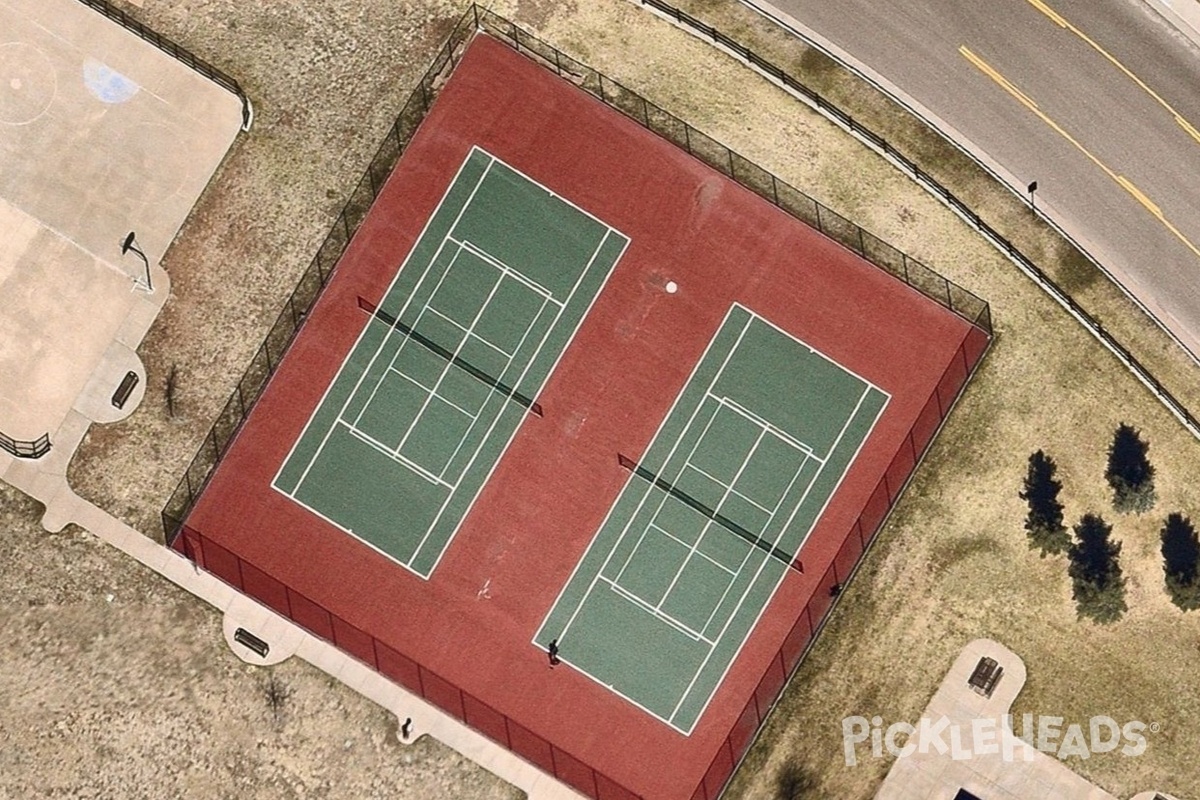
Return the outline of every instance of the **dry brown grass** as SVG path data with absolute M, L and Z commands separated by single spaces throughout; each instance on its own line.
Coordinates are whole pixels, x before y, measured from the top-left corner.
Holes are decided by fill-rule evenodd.
M 878 714 L 891 721 L 916 718 L 961 646 L 978 635 L 996 638 L 1024 657 L 1031 677 L 1015 709 L 1081 720 L 1099 713 L 1161 724 L 1141 759 L 1100 756 L 1071 766 L 1120 796 L 1153 786 L 1184 796 L 1200 794 L 1200 699 L 1188 692 L 1200 623 L 1173 610 L 1161 588 L 1155 533 L 1165 512 L 1200 508 L 1200 489 L 1188 480 L 1200 461 L 1200 448 L 1148 393 L 1053 303 L 945 208 L 865 148 L 735 62 L 624 0 L 559 3 L 510 0 L 491 4 L 577 57 L 599 68 L 990 301 L 999 335 L 995 347 L 797 677 L 733 786 L 733 797 L 768 797 L 774 771 L 791 759 L 818 767 L 822 797 L 869 798 L 888 764 L 841 767 L 840 719 L 849 714 Z M 194 2 L 148 2 L 142 17 L 243 80 L 259 110 L 256 130 L 239 142 L 167 259 L 175 295 L 142 349 L 154 394 L 127 424 L 95 431 L 72 467 L 71 481 L 96 502 L 150 531 L 162 502 L 328 225 L 383 129 L 457 13 L 445 3 Z M 1189 403 L 1200 406 L 1198 371 L 1119 293 L 990 179 L 864 86 L 734 4 L 695 1 L 689 7 L 820 86 L 919 159 L 1070 289 Z M 1146 518 L 1113 517 L 1130 583 L 1130 615 L 1107 629 L 1076 622 L 1062 559 L 1040 559 L 1025 546 L 1017 490 L 1028 452 L 1043 446 L 1058 460 L 1070 517 L 1110 509 L 1101 474 L 1108 437 L 1121 419 L 1142 427 L 1159 471 L 1159 506 Z M 180 364 L 185 419 L 169 424 L 161 409 L 161 381 L 171 362 Z
M 58 534 L 46 534 L 37 523 L 37 504 L 0 483 L 0 537 L 5 555 L 0 558 L 0 798 L 159 798 L 281 800 L 300 797 L 353 800 L 416 797 L 446 800 L 517 800 L 521 793 L 427 736 L 407 748 L 396 738 L 396 717 L 304 662 L 292 660 L 269 671 L 245 665 L 221 644 L 221 614 L 88 533 L 72 526 Z M 265 696 L 270 675 L 288 695 L 276 717 Z

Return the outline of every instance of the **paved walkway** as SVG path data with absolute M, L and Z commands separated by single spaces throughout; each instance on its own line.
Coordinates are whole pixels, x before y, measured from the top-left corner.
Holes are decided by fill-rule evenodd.
M 1057 800 L 1114 800 L 1118 798 L 1083 779 L 1052 754 L 1040 751 L 1018 738 L 1003 723 L 1026 680 L 1026 667 L 1015 653 L 992 640 L 974 640 L 961 652 L 921 717 L 934 726 L 944 719 L 948 721 L 938 738 L 944 743 L 945 753 L 929 738 L 930 744 L 896 760 L 874 800 L 949 800 L 962 788 L 985 800 L 1028 800 L 1032 798 L 1053 798 Z M 990 698 L 977 694 L 967 683 L 981 657 L 995 658 L 1004 671 Z M 1175 800 L 1168 795 L 1148 791 L 1135 796 L 1132 800 Z M 995 735 L 973 735 L 975 720 L 987 720 L 986 729 Z M 915 734 L 908 740 L 919 742 L 921 737 Z
M 53 447 L 41 460 L 21 460 L 0 450 L 0 478 L 46 506 L 42 525 L 53 532 L 75 523 L 224 613 L 226 643 L 247 663 L 266 666 L 297 655 L 412 724 L 408 742 L 429 734 L 538 800 L 574 800 L 581 796 L 532 765 L 415 696 L 338 649 L 249 598 L 74 493 L 67 481 L 67 466 L 91 424 L 116 422 L 132 413 L 143 399 L 147 377 L 136 351 L 169 295 L 169 279 L 155 257 L 166 250 L 242 126 L 240 100 L 75 0 L 0 0 L 0 22 L 18 42 L 0 52 L 0 156 L 0 226 L 11 235 L 0 246 L 0 294 L 11 300 L 0 311 L 0 432 L 31 440 L 48 431 Z M 132 278 L 144 279 L 142 262 L 119 249 L 133 219 L 154 285 L 134 288 Z M 240 626 L 270 643 L 269 662 L 232 640 Z M 113 406 L 113 392 L 129 371 L 138 375 L 137 385 L 120 409 Z M 80 136 L 90 145 L 80 151 Z
M 1190 40 L 1200 46 L 1200 0 L 1144 0 L 1147 4 Z
M 241 593 L 74 493 L 66 482 L 66 465 L 91 421 L 76 412 L 73 417 L 74 440 L 68 442 L 64 435 L 69 426 L 64 425 L 52 454 L 36 461 L 22 461 L 5 455 L 0 461 L 0 478 L 46 505 L 42 525 L 53 532 L 70 523 L 77 524 L 224 613 L 224 630 L 228 646 L 247 663 L 262 665 L 274 664 L 295 656 L 305 660 L 381 706 L 395 713 L 400 720 L 413 719 L 411 741 L 428 734 L 525 792 L 531 800 L 576 800 L 582 796 L 497 744 L 390 681 L 362 663 Z M 264 660 L 231 638 L 239 626 L 270 643 L 269 659 Z

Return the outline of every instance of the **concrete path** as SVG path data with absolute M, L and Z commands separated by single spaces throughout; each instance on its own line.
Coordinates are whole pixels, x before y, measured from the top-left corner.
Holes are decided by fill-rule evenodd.
M 228 646 L 245 662 L 264 667 L 294 656 L 305 660 L 396 715 L 400 720 L 413 719 L 409 742 L 428 734 L 523 791 L 533 800 L 577 800 L 582 796 L 499 745 L 397 685 L 355 659 L 246 596 L 101 509 L 76 495 L 67 484 L 65 472 L 69 456 L 66 447 L 58 447 L 49 455 L 34 462 L 6 457 L 0 460 L 0 478 L 46 505 L 42 525 L 54 532 L 73 522 L 224 613 L 223 626 Z M 267 660 L 233 641 L 233 632 L 241 626 L 271 645 Z M 81 415 L 74 416 L 72 430 L 77 436 L 71 444 L 72 452 L 90 423 Z
M 1053 798 L 1057 800 L 1118 800 L 1075 773 L 1053 753 L 1042 752 L 1017 737 L 1005 720 L 1026 680 L 1026 666 L 1015 653 L 994 641 L 983 639 L 972 641 L 959 655 L 921 716 L 939 734 L 928 736 L 913 734 L 907 741 L 916 743 L 915 752 L 898 757 L 874 800 L 950 800 L 962 788 L 985 800 L 1028 800 L 1032 798 Z M 982 657 L 994 658 L 1004 671 L 990 698 L 977 693 L 967 682 Z M 1166 794 L 1151 792 L 1137 794 L 1132 800 L 1174 800 Z M 990 731 L 987 735 L 975 733 L 976 729 Z M 1065 732 L 1058 736 L 1059 744 L 1065 740 Z
M 230 587 L 73 492 L 67 481 L 67 466 L 91 424 L 116 422 L 132 413 L 143 399 L 147 377 L 136 350 L 169 296 L 169 279 L 156 260 L 169 246 L 241 128 L 241 101 L 169 56 L 75 0 L 0 0 L 0 229 L 7 233 L 0 247 L 0 403 L 0 432 L 29 441 L 49 432 L 52 450 L 39 460 L 18 459 L 0 449 L 0 478 L 45 505 L 42 526 L 54 532 L 73 522 L 223 612 L 227 644 L 246 662 L 266 667 L 294 656 L 309 662 L 413 725 L 407 742 L 429 734 L 527 793 L 534 800 L 573 800 L 581 796 L 532 765 L 376 673 L 368 667 Z M 239 626 L 270 643 L 268 660 L 232 640 Z M 122 239 L 132 226 L 148 259 L 145 264 L 132 253 L 121 254 Z M 113 404 L 114 391 L 130 371 L 139 379 L 120 409 Z M 153 291 L 143 279 L 148 265 Z

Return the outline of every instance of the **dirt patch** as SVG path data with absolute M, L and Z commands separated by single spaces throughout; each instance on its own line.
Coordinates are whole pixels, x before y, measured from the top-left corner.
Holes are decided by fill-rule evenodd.
M 0 484 L 0 541 L 6 554 L 0 566 L 0 798 L 60 797 L 313 798 L 392 798 L 400 796 L 455 799 L 514 800 L 522 794 L 427 736 L 408 747 L 397 742 L 395 717 L 314 668 L 293 660 L 270 670 L 244 665 L 223 645 L 220 614 L 77 527 L 51 536 L 34 524 L 38 505 Z M 287 695 L 275 713 L 265 695 L 271 674 Z
M 817 766 L 818 797 L 869 798 L 890 764 L 883 759 L 842 767 L 841 719 L 854 714 L 913 721 L 964 644 L 980 635 L 997 638 L 1025 659 L 1030 679 L 1014 710 L 1084 722 L 1095 713 L 1161 725 L 1142 758 L 1099 756 L 1069 766 L 1122 797 L 1153 786 L 1183 796 L 1200 794 L 1200 698 L 1176 689 L 1192 685 L 1200 618 L 1177 613 L 1163 591 L 1155 537 L 1165 513 L 1200 509 L 1200 445 L 1092 338 L 965 224 L 891 166 L 794 100 L 703 42 L 622 0 L 559 5 L 511 0 L 491 4 L 568 52 L 598 68 L 990 301 L 998 334 L 994 348 L 752 751 L 729 796 L 770 797 L 778 768 L 794 760 Z M 440 1 L 270 4 L 153 0 L 137 16 L 243 81 L 259 115 L 253 132 L 239 140 L 166 259 L 174 294 L 141 350 L 149 371 L 148 400 L 125 424 L 94 429 L 70 470 L 80 492 L 153 536 L 159 510 L 398 109 L 461 8 Z M 167 771 L 183 796 L 205 796 L 198 775 L 221 776 L 232 786 L 264 778 L 263 796 L 384 796 L 409 787 L 416 796 L 507 796 L 444 750 L 411 775 L 389 742 L 387 715 L 301 664 L 283 667 L 296 710 L 283 719 L 295 735 L 277 738 L 261 702 L 261 681 L 223 651 L 212 612 L 75 532 L 54 540 L 33 531 L 34 508 L 9 492 L 0 531 L 18 538 L 6 601 L 0 718 L 5 743 L 0 791 L 24 798 L 61 773 L 87 784 L 121 775 L 121 786 L 155 785 Z M 883 132 L 1066 286 L 1187 403 L 1200 407 L 1200 371 L 1108 281 L 1096 278 L 1015 195 L 856 78 L 829 66 L 741 5 L 704 1 L 684 6 L 799 75 L 805 70 L 855 117 Z M 1103 629 L 1077 622 L 1062 558 L 1041 558 L 1025 544 L 1019 488 L 1026 457 L 1040 447 L 1058 459 L 1069 521 L 1090 510 L 1106 514 L 1123 546 L 1130 610 L 1124 621 Z M 1159 505 L 1145 517 L 1114 516 L 1103 481 L 1104 451 L 1113 428 L 1124 419 L 1142 428 L 1159 472 Z M 150 599 L 128 611 L 106 597 L 121 574 Z M 162 394 L 170 365 L 179 366 L 179 417 L 168 419 Z M 142 753 L 129 768 L 101 758 L 100 741 L 117 753 Z M 28 682 L 27 672 L 60 689 L 61 704 Z M 77 769 L 61 749 L 69 744 L 88 768 Z M 137 737 L 118 721 L 133 714 Z

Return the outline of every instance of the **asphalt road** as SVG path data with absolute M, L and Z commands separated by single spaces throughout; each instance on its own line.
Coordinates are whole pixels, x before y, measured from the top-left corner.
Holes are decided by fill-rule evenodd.
M 742 0 L 847 60 L 964 146 L 1020 191 L 1037 180 L 1036 204 L 1099 262 L 1196 356 L 1200 354 L 1200 108 L 1200 51 L 1140 0 L 930 0 L 884 3 L 866 0 Z

